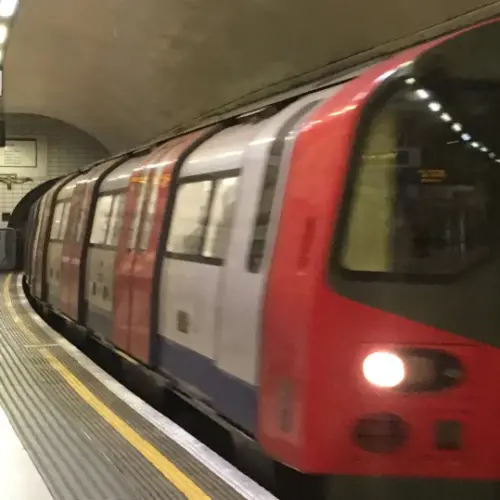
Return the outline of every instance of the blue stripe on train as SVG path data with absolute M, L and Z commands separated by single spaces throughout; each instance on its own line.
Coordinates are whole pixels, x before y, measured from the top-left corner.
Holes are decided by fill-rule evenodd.
M 158 369 L 175 377 L 194 387 L 210 399 L 212 405 L 221 415 L 237 424 L 252 434 L 256 434 L 257 420 L 257 388 L 222 371 L 215 365 L 214 361 L 160 336 L 160 352 Z

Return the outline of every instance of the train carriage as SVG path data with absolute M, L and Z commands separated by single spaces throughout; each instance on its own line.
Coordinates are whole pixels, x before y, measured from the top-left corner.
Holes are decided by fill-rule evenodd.
M 148 151 L 137 151 L 103 178 L 89 210 L 87 264 L 78 270 L 88 306 L 80 320 L 98 336 L 170 379 L 193 399 L 202 401 L 233 427 L 253 438 L 276 461 L 305 473 L 333 477 L 331 495 L 340 495 L 346 478 L 404 478 L 416 499 L 418 478 L 436 479 L 455 489 L 454 479 L 481 480 L 481 487 L 499 478 L 496 415 L 499 403 L 492 388 L 498 369 L 499 288 L 500 144 L 495 130 L 500 114 L 500 73 L 496 55 L 500 24 L 493 21 L 409 49 L 376 62 L 345 79 L 244 116 L 236 116 L 209 129 L 174 138 Z M 60 219 L 55 197 L 62 200 L 66 179 L 40 199 L 29 282 L 32 295 L 58 309 L 62 304 L 41 292 L 39 276 L 45 263 L 41 251 Z M 394 497 L 403 494 L 397 481 Z

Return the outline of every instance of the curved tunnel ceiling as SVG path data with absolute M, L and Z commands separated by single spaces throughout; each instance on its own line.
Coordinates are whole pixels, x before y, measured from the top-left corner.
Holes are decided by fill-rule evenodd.
M 112 152 L 132 147 L 225 104 L 253 94 L 256 90 L 289 85 L 290 80 L 308 79 L 335 64 L 340 68 L 369 59 L 378 53 L 395 49 L 495 14 L 500 11 L 500 2 L 469 0 L 204 0 L 21 0 L 18 14 L 11 34 L 5 62 L 5 111 L 10 112 L 29 112 L 53 117 L 77 126 L 96 137 Z

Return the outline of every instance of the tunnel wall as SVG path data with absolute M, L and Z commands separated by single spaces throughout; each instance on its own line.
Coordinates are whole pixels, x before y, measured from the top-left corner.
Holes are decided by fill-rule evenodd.
M 4 167 L 0 168 L 0 173 L 16 173 L 20 176 L 33 178 L 33 181 L 12 186 L 12 190 L 8 190 L 6 184 L 0 183 L 0 227 L 8 227 L 7 214 L 11 214 L 19 201 L 30 191 L 38 185 L 50 179 L 72 172 L 110 154 L 105 147 L 97 140 L 79 129 L 61 121 L 38 115 L 18 114 L 6 114 L 6 139 L 37 139 L 37 162 L 41 168 L 31 168 L 15 169 Z

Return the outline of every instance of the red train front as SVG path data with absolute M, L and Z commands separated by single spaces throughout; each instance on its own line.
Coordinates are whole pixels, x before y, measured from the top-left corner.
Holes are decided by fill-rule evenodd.
M 268 448 L 302 471 L 343 475 L 491 479 L 498 478 L 498 400 L 495 389 L 500 363 L 500 262 L 498 252 L 500 228 L 500 154 L 497 126 L 500 115 L 500 72 L 494 47 L 500 36 L 495 22 L 454 37 L 411 50 L 373 68 L 348 84 L 313 116 L 297 139 L 268 288 L 264 328 L 263 394 L 261 439 Z

